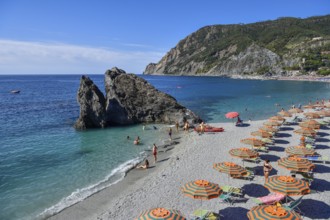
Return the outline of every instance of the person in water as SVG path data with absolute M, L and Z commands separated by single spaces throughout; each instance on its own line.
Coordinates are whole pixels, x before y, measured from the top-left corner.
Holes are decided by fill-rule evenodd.
M 140 139 L 138 135 L 137 137 L 134 141 L 133 143 L 136 145 L 140 144 Z

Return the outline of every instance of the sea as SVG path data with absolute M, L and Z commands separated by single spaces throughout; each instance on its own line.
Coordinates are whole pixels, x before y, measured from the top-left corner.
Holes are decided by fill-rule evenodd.
M 153 143 L 160 145 L 168 138 L 166 132 L 168 125 L 149 125 L 143 130 L 141 125 L 114 127 L 103 129 L 92 129 L 85 131 L 77 131 L 72 126 L 79 116 L 79 106 L 76 98 L 81 76 L 77 75 L 0 75 L 0 219 L 8 220 L 17 219 L 44 219 L 80 201 L 93 194 L 122 180 L 127 172 L 149 154 Z M 218 77 L 158 76 L 140 75 L 159 90 L 169 94 L 176 98 L 178 102 L 190 109 L 202 118 L 206 123 L 223 122 L 233 122 L 225 117 L 226 112 L 238 111 L 242 120 L 254 120 L 265 119 L 276 114 L 281 108 L 288 109 L 293 105 L 297 106 L 323 99 L 329 100 L 330 96 L 330 84 L 323 82 L 233 79 Z M 104 91 L 104 75 L 90 75 L 90 79 Z M 133 145 L 133 141 L 138 135 L 143 143 L 137 146 Z M 20 93 L 11 93 L 12 90 L 20 90 Z

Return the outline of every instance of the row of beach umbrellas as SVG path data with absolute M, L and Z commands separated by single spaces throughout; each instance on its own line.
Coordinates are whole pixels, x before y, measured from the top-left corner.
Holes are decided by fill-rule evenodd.
M 283 194 L 287 196 L 302 195 L 310 193 L 309 184 L 305 181 L 288 176 L 271 176 L 264 185 L 269 191 Z M 292 171 L 302 171 L 315 169 L 315 165 L 307 160 L 298 156 L 314 155 L 315 151 L 302 146 L 292 146 L 285 149 L 289 156 L 285 158 L 281 158 L 278 162 L 279 166 Z M 185 184 L 181 189 L 184 195 L 193 199 L 204 200 L 208 200 L 218 198 L 222 191 L 219 185 L 205 180 L 197 180 Z M 254 206 L 247 214 L 249 219 L 301 219 L 300 215 L 293 211 L 289 211 L 275 205 Z M 273 116 L 257 131 L 251 133 L 251 135 L 263 138 L 272 138 L 272 134 L 278 130 L 276 127 L 280 126 L 285 121 L 285 117 L 290 117 L 294 114 L 304 112 L 298 108 L 294 108 L 287 111 L 278 112 L 278 116 Z M 154 219 L 161 220 L 186 220 L 178 210 L 159 208 L 154 208 L 141 213 L 137 220 L 149 220 Z M 243 166 L 230 162 L 213 163 L 213 168 L 218 171 L 228 174 L 230 176 L 238 176 L 245 175 L 247 171 Z M 298 124 L 302 128 L 294 131 L 296 133 L 305 136 L 313 136 L 317 133 L 314 129 L 320 129 L 320 123 L 314 120 L 309 120 Z M 242 147 L 229 150 L 231 156 L 243 159 L 259 157 L 259 153 L 249 148 Z M 253 146 L 265 146 L 266 143 L 262 140 L 253 137 L 242 139 L 241 143 Z M 330 116 L 330 111 L 324 111 L 317 114 L 311 113 L 304 113 L 307 118 L 318 118 L 324 116 Z M 234 118 L 240 115 L 236 112 L 230 112 L 225 115 L 228 118 Z M 309 105 L 303 108 L 316 108 L 321 106 Z

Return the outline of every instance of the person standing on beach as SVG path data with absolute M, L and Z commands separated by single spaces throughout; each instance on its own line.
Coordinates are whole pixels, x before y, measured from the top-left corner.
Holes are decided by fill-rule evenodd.
M 169 128 L 169 134 L 168 132 L 171 142 L 172 140 L 172 128 Z
M 177 133 L 179 132 L 179 122 L 177 120 L 175 124 Z
M 271 165 L 269 163 L 270 161 L 269 160 L 265 160 L 263 167 L 264 174 L 265 180 L 265 182 L 268 180 L 269 174 L 272 169 L 273 169 Z
M 157 161 L 157 157 L 158 149 L 156 145 L 154 144 L 153 143 L 153 147 L 152 151 L 154 158 L 154 163 L 158 162 Z

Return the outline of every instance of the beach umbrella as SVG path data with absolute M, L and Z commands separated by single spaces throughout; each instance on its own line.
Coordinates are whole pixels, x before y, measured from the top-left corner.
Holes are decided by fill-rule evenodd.
M 286 111 L 281 111 L 277 113 L 279 115 L 285 117 L 291 117 L 292 115 L 292 114 Z
M 239 113 L 237 112 L 229 112 L 225 114 L 226 119 L 227 118 L 231 118 L 229 119 L 235 118 L 239 116 Z
M 212 183 L 206 180 L 195 180 L 197 181 L 192 181 L 185 184 L 183 188 L 181 188 L 181 190 L 184 194 L 184 195 L 194 199 L 207 200 L 213 199 L 214 198 L 218 198 L 222 191 L 218 184 Z
M 277 121 L 267 121 L 263 123 L 264 125 L 271 126 L 279 126 L 283 124 Z
M 315 136 L 317 132 L 314 130 L 313 129 L 304 127 L 305 128 L 298 129 L 294 131 L 294 132 L 303 136 L 309 136 L 307 137 Z
M 261 146 L 266 145 L 264 144 L 266 143 L 261 140 L 256 138 L 246 138 L 241 140 L 240 141 L 240 142 L 246 144 L 254 146 Z
M 278 130 L 279 129 L 269 126 L 264 126 L 259 128 L 260 131 L 273 132 L 277 132 Z
M 307 112 L 309 113 L 304 113 L 305 116 L 309 118 L 320 118 L 322 117 L 318 114 L 313 112 Z
M 268 119 L 270 120 L 273 121 L 271 120 L 278 121 L 284 121 L 285 119 L 281 116 L 273 116 Z
M 271 138 L 272 136 L 273 135 L 266 131 L 254 131 L 250 133 L 251 135 L 255 136 L 259 136 L 263 138 Z
M 137 218 L 134 220 L 186 220 L 186 218 L 182 216 L 182 215 L 179 211 L 162 208 L 155 208 L 153 209 L 152 209 L 145 211 Z
M 312 105 L 306 105 L 302 107 L 305 109 L 312 109 L 316 108 Z
M 293 211 L 289 211 L 285 209 L 282 207 L 274 205 L 263 205 L 261 206 L 257 206 L 253 207 L 249 212 L 248 210 L 247 216 L 249 220 L 299 220 L 301 219 L 300 215 Z
M 293 114 L 297 113 L 301 113 L 304 111 L 298 108 L 293 108 L 291 109 L 290 109 L 287 111 Z
M 289 170 L 300 172 L 308 172 L 315 168 L 315 165 L 307 159 L 297 157 L 293 156 L 294 157 L 288 157 L 282 158 L 279 160 L 278 161 L 278 165 Z
M 309 183 L 303 180 L 297 179 L 290 176 L 270 176 L 264 185 L 269 191 L 278 193 L 286 195 L 286 196 L 303 195 L 310 193 Z
M 305 124 L 320 125 L 321 125 L 321 123 L 313 119 L 309 119 L 309 120 L 304 121 L 300 123 L 301 125 L 301 123 Z
M 301 122 L 300 124 L 299 122 L 299 126 L 302 128 L 315 129 L 320 129 L 320 125 L 318 124 L 309 123 Z
M 255 158 L 259 156 L 259 153 L 255 151 L 248 148 L 233 148 L 235 149 L 231 149 L 229 152 L 231 156 L 241 158 L 243 159 L 248 158 Z
M 286 147 L 285 152 L 288 154 L 294 156 L 306 156 L 313 155 L 315 154 L 315 150 L 313 149 L 307 148 L 303 146 L 291 146 L 287 148 Z
M 247 170 L 243 167 L 237 164 L 230 162 L 223 162 L 219 163 L 214 163 L 213 166 L 214 169 L 220 172 L 229 174 L 231 176 L 242 176 L 246 174 L 247 174 Z
M 316 113 L 323 117 L 330 117 L 330 111 L 323 110 Z

